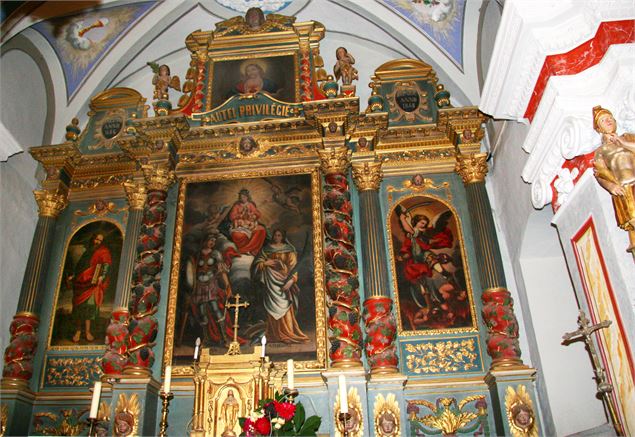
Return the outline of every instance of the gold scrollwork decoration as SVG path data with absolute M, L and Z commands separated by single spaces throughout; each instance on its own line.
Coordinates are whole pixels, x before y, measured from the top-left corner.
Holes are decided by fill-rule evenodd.
M 138 435 L 138 430 L 140 409 L 140 405 L 138 395 L 134 393 L 128 396 L 124 393 L 119 394 L 117 405 L 115 409 L 115 413 L 113 429 L 113 434 L 118 437 L 121 437 L 133 435 Z
M 77 209 L 72 213 L 76 216 L 93 216 L 102 217 L 108 214 L 116 214 L 120 212 L 125 210 L 125 208 L 117 208 L 114 202 L 107 202 L 101 199 L 96 201 L 85 210 Z
M 345 173 L 350 163 L 352 153 L 348 148 L 341 146 L 339 147 L 334 147 L 323 149 L 319 149 L 318 152 L 321 170 L 326 174 Z
M 415 400 L 409 401 L 409 405 L 422 405 L 431 410 L 432 413 L 419 418 L 414 411 L 410 413 L 410 418 L 411 422 L 418 422 L 431 429 L 440 431 L 444 435 L 454 435 L 466 430 L 462 429 L 474 421 L 479 419 L 479 416 L 486 414 L 486 410 L 479 409 L 475 412 L 464 409 L 470 402 L 477 401 L 484 401 L 485 396 L 481 395 L 475 395 L 464 398 L 458 404 L 456 398 L 448 397 L 443 397 L 436 400 L 436 405 L 426 400 Z M 424 429 L 423 432 L 429 431 Z
M 474 338 L 469 338 L 465 339 L 457 339 L 444 341 L 424 342 L 415 344 L 407 343 L 404 350 L 409 353 L 406 357 L 406 366 L 409 371 L 416 374 L 430 374 L 462 372 L 472 370 L 477 370 L 479 361 L 478 360 L 477 345 Z
M 379 437 L 396 437 L 400 435 L 400 410 L 395 396 L 393 393 L 389 393 L 385 399 L 381 393 L 376 396 L 374 408 L 374 417 L 375 435 Z
M 417 173 L 410 179 L 402 182 L 402 187 L 396 187 L 392 185 L 388 185 L 386 189 L 388 196 L 388 201 L 391 205 L 394 199 L 393 193 L 409 192 L 422 193 L 429 190 L 444 190 L 445 192 L 446 199 L 450 201 L 452 200 L 452 195 L 450 189 L 450 182 L 445 181 L 438 185 L 436 185 L 432 179 L 424 177 L 421 173 Z
M 487 153 L 479 153 L 466 156 L 460 153 L 456 155 L 457 162 L 455 166 L 455 170 L 461 177 L 465 185 L 471 184 L 472 183 L 483 182 L 488 170 L 486 159 L 487 159 Z
M 68 201 L 66 195 L 45 190 L 35 190 L 33 191 L 39 210 L 39 216 L 44 217 L 56 218 L 64 209 L 68 205 Z
M 83 409 L 79 410 L 73 409 L 61 409 L 58 414 L 50 412 L 40 412 L 33 415 L 34 428 L 36 433 L 42 435 L 73 436 L 79 436 L 87 426 L 87 421 L 81 417 L 87 413 L 89 409 Z
M 508 386 L 506 390 L 505 401 L 505 405 L 506 413 L 512 437 L 538 437 L 538 426 L 534 412 L 533 403 L 525 385 L 519 384 L 515 390 L 512 386 Z
M 346 423 L 347 436 L 352 437 L 361 437 L 364 435 L 363 418 L 363 414 L 361 400 L 356 387 L 350 387 L 348 391 L 347 399 L 349 410 L 351 417 Z M 339 395 L 336 398 L 334 409 L 334 423 L 336 424 L 334 433 L 335 437 L 344 437 L 344 424 L 339 420 L 340 406 L 340 400 Z
M 381 169 L 382 163 L 381 161 L 372 162 L 354 163 L 352 166 L 352 176 L 358 191 L 375 191 L 379 190 L 381 182 L 383 179 L 383 173 Z
M 62 386 L 89 387 L 92 381 L 99 378 L 102 374 L 101 368 L 98 359 L 87 357 L 82 358 L 48 358 L 46 365 L 45 381 L 46 385 Z

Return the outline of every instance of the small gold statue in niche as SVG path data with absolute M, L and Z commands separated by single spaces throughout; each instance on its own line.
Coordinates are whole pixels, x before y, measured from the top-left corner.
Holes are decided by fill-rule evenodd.
M 180 79 L 177 75 L 172 76 L 168 65 L 164 64 L 159 66 L 157 63 L 151 62 L 146 63 L 152 68 L 154 75 L 151 83 L 155 86 L 153 96 L 155 100 L 169 100 L 169 95 L 168 91 L 170 87 L 177 91 L 181 91 Z
M 336 49 L 336 63 L 334 66 L 334 74 L 337 80 L 341 79 L 343 85 L 351 85 L 353 80 L 358 80 L 358 71 L 353 66 L 355 59 L 343 46 Z
M 630 245 L 627 250 L 635 257 L 635 134 L 629 133 L 617 135 L 617 124 L 611 112 L 597 105 L 593 110 L 593 127 L 601 136 L 601 144 L 595 152 L 594 173 L 599 184 L 611 194 L 618 224 L 623 229 L 629 232 Z
M 238 416 L 239 408 L 239 404 L 238 400 L 234 397 L 233 390 L 229 389 L 227 393 L 227 396 L 221 407 L 221 414 L 224 420 L 225 426 L 224 431 L 221 437 L 235 437 L 236 435 L 233 429 L 235 426 Z

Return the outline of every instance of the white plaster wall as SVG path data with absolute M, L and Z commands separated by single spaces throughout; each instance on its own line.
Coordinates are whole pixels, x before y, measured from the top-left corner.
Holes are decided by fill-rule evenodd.
M 494 0 L 485 0 L 481 7 L 481 20 L 479 30 L 478 62 L 479 62 L 478 70 L 479 88 L 482 91 L 485 78 L 489 70 L 492 55 L 498 29 L 500 24 L 502 12 L 502 7 Z
M 37 219 L 37 208 L 31 191 L 35 188 L 37 164 L 26 151 L 10 157 L 6 162 L 0 162 L 0 324 L 0 350 L 4 350 L 9 340 L 8 328 L 16 309 L 23 276 Z M 44 125 L 46 114 L 46 97 L 43 79 L 34 61 L 22 52 L 15 50 L 4 53 L 0 61 L 0 98 L 2 102 L 12 102 L 10 106 L 3 104 L 0 116 L 2 122 L 22 148 L 42 143 Z
M 556 229 L 549 224 L 553 216 L 549 208 L 538 211 L 534 211 L 529 218 L 522 245 L 519 262 L 526 291 L 527 308 L 524 308 L 525 314 L 531 314 L 540 364 L 538 370 L 543 376 L 553 419 L 555 435 L 562 436 L 596 427 L 606 422 L 601 401 L 595 398 L 596 389 L 589 357 L 582 344 L 575 343 L 568 346 L 561 345 L 563 333 L 577 330 L 578 306 Z

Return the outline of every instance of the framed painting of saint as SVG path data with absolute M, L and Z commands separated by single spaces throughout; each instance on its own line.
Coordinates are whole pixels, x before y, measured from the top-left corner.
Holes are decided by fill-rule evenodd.
M 212 104 L 212 108 L 217 107 L 229 98 L 236 95 L 248 95 L 260 92 L 265 92 L 275 99 L 285 102 L 295 102 L 299 100 L 299 79 L 296 55 L 292 53 L 287 55 L 263 57 L 254 57 L 226 60 L 217 60 L 213 62 Z
M 300 173 L 287 173 L 267 170 L 252 178 L 226 176 L 219 180 L 186 180 L 180 187 L 174 255 L 171 282 L 165 352 L 175 365 L 191 364 L 195 341 L 198 337 L 211 354 L 226 354 L 228 343 L 232 341 L 234 312 L 228 305 L 239 294 L 241 302 L 248 302 L 249 306 L 239 311 L 238 339 L 243 353 L 250 353 L 265 335 L 267 340 L 267 355 L 276 363 L 290 358 L 303 363 L 305 368 L 321 368 L 325 360 L 325 331 L 324 294 L 322 282 L 321 243 L 319 179 L 316 170 L 307 169 Z
M 97 220 L 81 226 L 71 236 L 67 242 L 58 284 L 50 342 L 50 346 L 64 348 L 83 346 L 94 348 L 104 347 L 105 333 L 112 312 L 123 239 L 123 234 L 118 224 L 107 220 Z
M 462 235 L 456 214 L 453 208 L 440 199 L 425 195 L 416 195 L 403 198 L 392 208 L 388 217 L 394 286 L 397 297 L 399 331 L 406 333 L 418 334 L 445 331 L 465 331 L 475 329 L 475 322 L 473 298 Z

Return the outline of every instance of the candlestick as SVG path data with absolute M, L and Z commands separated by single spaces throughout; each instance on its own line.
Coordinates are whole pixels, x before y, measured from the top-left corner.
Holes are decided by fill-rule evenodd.
M 299 391 L 296 389 L 284 388 L 283 391 L 284 394 L 289 401 L 293 403 L 294 399 L 299 395 Z
M 89 422 L 89 426 L 88 437 L 94 437 L 95 435 L 95 427 L 97 420 L 96 418 L 90 418 L 90 416 L 88 420 Z
M 199 357 L 199 353 L 200 347 L 201 342 L 200 337 L 197 337 L 195 344 L 194 357 L 194 361 L 197 361 Z
M 160 424 L 160 430 L 159 437 L 167 437 L 168 420 L 169 406 L 170 401 L 173 397 L 173 393 L 169 392 L 163 392 L 159 394 L 162 401 L 162 410 Z
M 262 347 L 261 352 L 261 358 L 264 358 L 266 355 L 265 351 L 266 347 L 266 345 L 267 341 L 266 336 L 263 335 L 261 339 L 261 343 Z
M 352 417 L 350 413 L 346 412 L 341 412 L 338 414 L 338 418 L 341 424 L 341 428 L 342 428 L 341 432 L 343 437 L 348 437 L 349 435 L 347 424 L 351 419 Z
M 294 389 L 294 366 L 293 359 L 288 359 L 287 362 L 287 385 L 290 390 Z
M 92 420 L 97 418 L 99 403 L 102 386 L 102 381 L 96 381 L 94 387 L 89 416 Z
M 163 390 L 161 390 L 165 393 L 170 393 L 171 385 L 172 367 L 173 366 L 169 365 L 165 367 L 165 374 Z
M 340 403 L 340 413 L 348 413 L 348 404 L 346 384 L 345 375 L 339 375 L 338 380 L 339 389 Z

